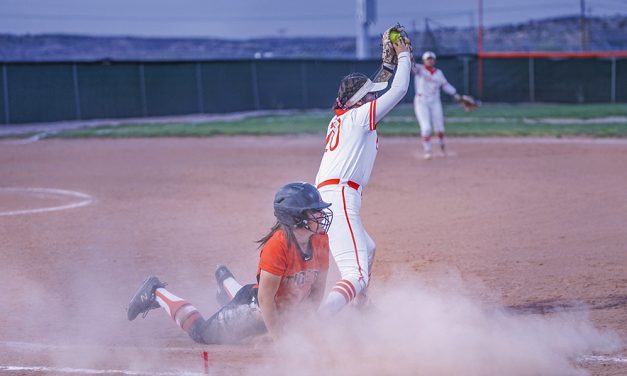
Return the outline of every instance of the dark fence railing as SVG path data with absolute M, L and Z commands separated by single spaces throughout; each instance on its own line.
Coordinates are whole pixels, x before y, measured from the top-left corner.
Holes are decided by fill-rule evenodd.
M 1 63 L 0 123 L 9 124 L 102 118 L 138 117 L 203 113 L 224 113 L 249 110 L 329 108 L 333 102 L 340 79 L 347 74 L 356 70 L 370 75 L 378 68 L 379 61 L 317 60 L 251 60 L 247 61 L 149 62 L 121 61 L 33 63 Z M 483 75 L 484 79 L 482 100 L 496 102 L 627 102 L 627 58 L 605 58 L 550 59 L 542 58 L 484 59 Z M 438 65 L 458 91 L 477 95 L 477 60 L 474 55 L 439 57 Z M 405 100 L 411 101 L 413 94 L 413 84 Z

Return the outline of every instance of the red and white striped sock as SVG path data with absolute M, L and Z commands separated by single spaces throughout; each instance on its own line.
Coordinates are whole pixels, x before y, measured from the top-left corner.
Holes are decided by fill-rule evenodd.
M 357 292 L 353 284 L 348 280 L 339 280 L 336 284 L 331 290 L 341 294 L 344 298 L 347 304 L 354 299 L 357 294 Z
M 438 132 L 437 134 L 439 141 L 440 146 L 444 145 L 444 132 Z
M 229 277 L 224 280 L 222 284 L 224 290 L 231 299 L 235 296 L 238 291 L 243 287 L 238 281 L 233 278 Z
M 356 297 L 357 293 L 353 283 L 348 280 L 339 280 L 332 289 L 325 301 L 320 307 L 319 312 L 324 316 L 329 316 L 338 313 L 345 306 L 349 303 Z
M 155 290 L 156 300 L 159 304 L 184 331 L 188 332 L 194 322 L 202 317 L 196 308 L 186 301 L 176 296 L 168 291 L 164 288 L 159 288 Z

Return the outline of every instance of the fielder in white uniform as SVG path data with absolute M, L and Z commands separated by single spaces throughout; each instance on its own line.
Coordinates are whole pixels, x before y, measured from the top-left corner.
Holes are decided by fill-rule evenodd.
M 412 70 L 414 77 L 415 92 L 414 103 L 414 110 L 421 129 L 421 136 L 424 154 L 424 159 L 431 159 L 433 154 L 431 140 L 432 132 L 435 132 L 438 137 L 441 150 L 444 155 L 446 154 L 444 136 L 444 120 L 442 106 L 440 98 L 440 90 L 444 91 L 459 101 L 460 97 L 456 90 L 446 79 L 442 71 L 435 67 L 436 56 L 432 51 L 427 51 L 422 55 L 423 65 L 414 64 Z
M 358 301 L 366 302 L 367 298 L 365 294 L 373 264 L 375 251 L 375 243 L 365 230 L 360 217 L 362 190 L 367 185 L 378 151 L 377 123 L 395 107 L 403 98 L 408 90 L 411 69 L 410 52 L 401 37 L 394 48 L 398 57 L 398 67 L 389 91 L 377 99 L 374 93 L 385 89 L 388 83 L 374 83 L 362 74 L 351 74 L 342 80 L 336 101 L 335 109 L 336 113 L 328 127 L 325 150 L 316 179 L 316 185 L 325 201 L 332 204 L 334 219 L 328 231 L 330 248 L 341 275 L 341 280 L 337 282 L 321 306 L 320 311 L 322 315 L 330 315 L 340 311 L 343 307 L 357 297 Z

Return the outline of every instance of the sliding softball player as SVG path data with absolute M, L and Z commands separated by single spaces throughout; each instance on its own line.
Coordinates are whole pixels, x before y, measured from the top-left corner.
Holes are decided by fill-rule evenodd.
M 326 135 L 326 143 L 323 156 L 316 179 L 316 185 L 325 201 L 331 203 L 334 211 L 334 219 L 329 229 L 329 239 L 330 249 L 341 274 L 341 280 L 336 283 L 320 308 L 320 312 L 326 316 L 339 312 L 343 307 L 357 297 L 359 302 L 368 301 L 365 292 L 368 285 L 375 254 L 375 243 L 366 231 L 360 217 L 362 190 L 368 183 L 378 150 L 377 123 L 393 109 L 404 97 L 407 92 L 410 78 L 411 62 L 410 49 L 403 38 L 398 38 L 394 44 L 392 54 L 396 54 L 398 66 L 390 90 L 378 99 L 376 93 L 387 87 L 387 82 L 374 83 L 361 73 L 350 74 L 342 79 L 334 107 L 335 115 L 331 120 Z
M 188 302 L 172 293 L 157 277 L 151 276 L 143 282 L 129 303 L 128 319 L 133 320 L 140 314 L 147 314 L 150 310 L 161 308 L 196 342 L 206 344 L 236 343 L 249 337 L 268 333 L 270 339 L 275 339 L 281 332 L 286 321 L 290 319 L 289 313 L 300 312 L 318 306 L 322 300 L 328 268 L 329 255 L 327 231 L 333 216 L 328 203 L 323 201 L 319 193 L 312 184 L 298 182 L 285 185 L 275 194 L 274 211 L 277 221 L 267 235 L 259 241 L 261 250 L 257 273 L 257 283 L 241 286 L 226 267 L 220 265 L 215 273 L 219 288 L 218 299 L 224 306 L 208 319 L 204 319 L 197 309 Z

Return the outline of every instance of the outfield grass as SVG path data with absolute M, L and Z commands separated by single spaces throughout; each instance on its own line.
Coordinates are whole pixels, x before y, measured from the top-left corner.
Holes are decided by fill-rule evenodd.
M 623 116 L 627 117 L 627 104 L 487 104 L 472 112 L 465 112 L 459 105 L 454 105 L 446 106 L 445 116 L 480 118 L 487 118 L 502 117 L 514 119 L 531 118 L 529 119 L 546 118 L 572 118 L 585 119 L 618 116 Z M 394 115 L 414 115 L 413 107 L 404 105 L 394 111 Z
M 229 122 L 185 123 L 150 124 L 131 124 L 112 127 L 108 126 L 59 132 L 50 137 L 58 138 L 107 137 L 202 137 L 218 135 L 259 135 L 282 134 L 321 133 L 325 131 L 329 118 L 319 113 L 305 113 L 291 116 L 265 116 Z
M 552 136 L 627 137 L 627 104 L 588 104 L 584 105 L 530 104 L 507 105 L 501 104 L 489 104 L 472 113 L 465 112 L 458 106 L 445 106 L 445 112 L 447 133 L 452 136 Z M 102 137 L 202 137 L 216 135 L 251 135 L 324 133 L 332 115 L 331 111 L 310 111 L 287 116 L 265 116 L 230 122 L 151 124 L 133 124 L 66 131 L 59 132 L 50 136 L 64 138 Z M 419 134 L 419 129 L 414 117 L 412 105 L 403 105 L 394 110 L 378 127 L 378 131 L 384 135 L 410 136 Z M 604 122 L 601 118 L 592 124 L 581 124 L 582 120 L 600 118 L 605 117 L 626 117 L 618 123 Z M 551 121 L 560 123 L 554 125 Z
M 473 136 L 480 137 L 519 137 L 523 136 L 550 137 L 582 136 L 591 137 L 606 137 L 627 138 L 627 124 L 595 124 L 591 125 L 577 124 L 559 124 L 559 125 L 544 123 L 528 124 L 513 122 L 501 123 L 484 123 L 477 121 L 466 123 L 454 123 L 446 125 L 446 132 L 448 136 L 467 137 Z M 383 124 L 377 128 L 381 134 L 387 135 L 404 136 L 419 135 L 419 130 L 417 124 L 392 122 Z

